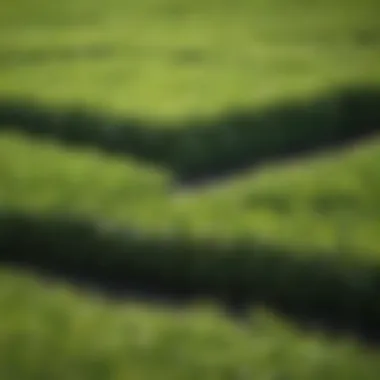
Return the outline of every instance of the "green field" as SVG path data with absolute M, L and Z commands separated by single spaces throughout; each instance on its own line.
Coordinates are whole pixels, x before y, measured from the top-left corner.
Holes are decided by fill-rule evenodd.
M 21 211 L 65 213 L 94 218 L 104 218 L 115 223 L 126 223 L 148 230 L 181 229 L 194 236 L 228 236 L 233 237 L 250 234 L 264 240 L 282 244 L 304 252 L 314 248 L 331 249 L 347 248 L 375 257 L 380 253 L 380 241 L 378 233 L 380 226 L 379 166 L 380 154 L 378 137 L 365 140 L 352 147 L 278 165 L 265 165 L 256 170 L 242 174 L 231 181 L 222 181 L 204 188 L 182 191 L 173 189 L 173 182 L 169 172 L 158 172 L 157 168 L 115 156 L 108 156 L 91 149 L 68 148 L 48 141 L 42 142 L 13 133 L 4 133 L 0 136 L 1 160 L 0 173 L 2 180 L 0 192 L 0 203 L 3 207 Z
M 152 166 L 144 165 L 131 159 L 127 160 L 116 156 L 107 156 L 94 149 L 66 149 L 62 146 L 47 141 L 41 142 L 26 138 L 22 134 L 2 133 L 0 137 L 0 175 L 2 182 L 0 190 L 0 207 L 26 211 L 65 213 L 96 218 L 103 218 L 112 217 L 117 220 L 133 220 L 135 216 L 147 214 L 151 216 L 156 204 L 158 208 L 168 197 L 168 191 L 170 187 L 170 176 L 164 172 L 160 173 Z
M 48 104 L 86 105 L 95 108 L 156 120 L 160 118 L 177 120 L 196 115 L 215 115 L 228 109 L 257 107 L 278 101 L 315 95 L 322 90 L 336 88 L 343 84 L 379 83 L 380 73 L 378 62 L 380 58 L 379 39 L 378 6 L 376 0 L 324 1 L 309 3 L 293 0 L 285 2 L 277 0 L 234 1 L 212 0 L 188 2 L 142 0 L 138 2 L 115 0 L 107 2 L 82 0 L 60 4 L 44 0 L 4 0 L 0 6 L 0 96 L 34 97 Z
M 377 301 L 380 288 L 380 112 L 380 7 L 376 0 L 320 0 L 313 2 L 294 0 L 207 0 L 199 1 L 157 0 L 121 0 L 99 1 L 3 0 L 0 5 L 0 378 L 6 380 L 77 380 L 213 379 L 217 380 L 378 379 L 380 350 L 359 344 L 355 328 L 377 329 L 380 312 Z M 48 283 L 31 270 L 15 271 L 6 265 L 9 261 L 72 270 L 78 276 L 97 273 L 98 278 L 122 279 L 123 283 L 197 294 L 198 304 L 184 308 L 130 299 L 115 301 L 65 281 Z M 223 301 L 240 292 L 261 305 L 251 313 L 248 325 L 240 325 L 222 313 Z M 305 314 L 352 328 L 344 338 L 301 329 L 295 322 Z M 201 186 L 180 186 L 181 175 L 215 174 L 249 164 L 249 169 Z M 285 154 L 303 150 L 303 156 L 284 160 Z M 214 298 L 211 307 L 202 304 L 202 299 Z M 276 313 L 289 311 L 287 318 Z
M 222 234 L 253 234 L 269 240 L 296 247 L 302 251 L 312 247 L 329 248 L 351 248 L 378 256 L 380 252 L 380 241 L 378 232 L 380 228 L 380 173 L 380 137 L 376 135 L 354 145 L 337 150 L 331 150 L 299 160 L 289 160 L 282 163 L 267 164 L 235 176 L 233 181 L 220 180 L 199 189 L 195 188 L 177 192 L 173 202 L 176 215 L 190 226 L 199 230 L 211 232 L 219 229 Z
M 332 379 L 377 379 L 379 369 L 379 354 L 346 339 L 338 342 L 316 333 L 302 331 L 263 310 L 255 311 L 247 327 L 235 326 L 214 306 L 197 305 L 181 310 L 165 309 L 152 305 L 144 305 L 137 302 L 117 303 L 101 299 L 93 294 L 44 281 L 37 277 L 2 269 L 0 276 L 0 377 L 7 380 L 55 379 L 59 380 L 84 379 L 98 380 L 151 379 L 261 379 Z

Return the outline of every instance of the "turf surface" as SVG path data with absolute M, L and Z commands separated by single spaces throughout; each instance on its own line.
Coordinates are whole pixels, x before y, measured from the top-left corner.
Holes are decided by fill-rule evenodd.
M 285 101 L 312 99 L 326 91 L 352 85 L 378 85 L 380 81 L 380 25 L 378 21 L 379 6 L 376 0 L 322 1 L 311 2 L 270 0 L 236 1 L 209 0 L 190 2 L 142 0 L 138 2 L 115 0 L 107 2 L 81 0 L 56 3 L 46 0 L 4 0 L 0 5 L 0 96 L 2 100 L 33 100 L 47 107 L 77 107 L 144 120 L 152 125 L 184 126 L 189 118 L 212 117 L 242 109 L 253 111 Z M 172 175 L 161 167 L 118 156 L 111 157 L 90 148 L 68 148 L 52 142 L 40 142 L 2 131 L 0 137 L 0 207 L 19 211 L 72 213 L 119 222 L 131 221 L 142 229 L 184 230 L 198 237 L 211 234 L 224 237 L 250 234 L 301 253 L 321 249 L 357 253 L 377 264 L 380 251 L 379 228 L 379 141 L 376 137 L 342 153 L 330 153 L 319 158 L 245 174 L 233 181 L 217 184 L 218 188 L 177 194 L 172 187 Z M 47 284 L 24 273 L 15 273 L 3 268 L 0 278 L 0 377 L 6 379 L 174 379 L 322 379 L 376 379 L 379 371 L 378 355 L 348 342 L 331 342 L 284 324 L 266 313 L 255 317 L 249 330 L 242 330 L 217 312 L 165 311 L 158 307 L 128 303 L 119 306 L 76 289 Z
M 229 109 L 258 107 L 284 100 L 313 96 L 322 90 L 334 88 L 343 84 L 379 83 L 380 29 L 377 16 L 379 7 L 375 0 L 325 1 L 306 3 L 295 0 L 284 2 L 276 0 L 236 1 L 210 0 L 179 3 L 173 0 L 109 1 L 106 7 L 100 1 L 78 0 L 60 4 L 42 0 L 4 0 L 0 6 L 0 96 L 35 97 L 49 104 L 87 105 L 95 108 L 152 119 L 181 119 L 196 115 L 214 115 Z
M 14 133 L 1 133 L 0 138 L 0 175 L 1 179 L 0 194 L 0 207 L 17 210 L 58 213 L 66 213 L 95 218 L 103 218 L 112 217 L 117 220 L 133 220 L 135 214 L 140 215 L 155 213 L 155 205 L 163 204 L 168 197 L 168 189 L 170 189 L 170 176 L 164 172 L 160 172 L 152 166 L 143 165 L 131 159 L 127 160 L 116 156 L 109 157 L 99 152 L 95 149 L 67 149 L 63 146 L 48 141 L 42 142 L 27 138 L 20 134 Z
M 380 242 L 378 232 L 380 227 L 379 210 L 380 178 L 379 174 L 380 156 L 379 136 L 375 135 L 342 149 L 329 150 L 300 159 L 262 165 L 256 169 L 238 174 L 231 180 L 219 180 L 198 188 L 180 189 L 173 198 L 174 209 L 178 216 L 198 230 L 207 230 L 211 233 L 233 234 L 256 234 L 271 241 L 293 246 L 296 250 L 305 251 L 312 247 L 343 249 L 352 249 L 369 253 L 377 258 L 380 252 Z
M 77 379 L 93 380 L 150 379 L 259 379 L 338 379 L 356 380 L 360 378 L 376 380 L 380 369 L 378 353 L 347 339 L 336 341 L 311 332 L 304 332 L 264 310 L 255 311 L 248 326 L 244 328 L 233 324 L 215 307 L 198 304 L 183 310 L 164 309 L 153 305 L 145 305 L 134 302 L 119 304 L 99 298 L 95 295 L 73 287 L 68 287 L 17 271 L 2 269 L 0 275 L 0 374 L 2 379 L 39 380 L 52 378 L 60 380 Z

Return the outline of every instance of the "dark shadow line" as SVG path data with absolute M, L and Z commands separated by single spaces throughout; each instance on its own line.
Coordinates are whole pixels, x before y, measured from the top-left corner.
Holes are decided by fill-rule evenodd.
M 2 213 L 0 228 L 0 264 L 29 270 L 62 280 L 117 300 L 135 299 L 176 308 L 184 307 L 190 302 L 202 299 L 213 300 L 223 307 L 229 315 L 244 325 L 254 305 L 263 305 L 310 329 L 315 329 L 336 336 L 353 336 L 369 344 L 378 345 L 380 341 L 379 312 L 376 306 L 377 294 L 380 284 L 380 272 L 378 267 L 353 262 L 351 268 L 340 262 L 338 267 L 334 267 L 337 263 L 322 255 L 316 255 L 304 260 L 280 247 L 251 242 L 248 246 L 244 242 L 223 246 L 219 239 L 194 240 L 176 236 L 164 236 L 127 228 L 103 231 L 95 223 L 62 216 L 35 216 L 24 214 L 10 214 Z M 280 284 L 294 271 L 294 284 L 283 288 Z M 199 256 L 204 261 L 197 271 Z M 355 282 L 357 277 L 359 282 L 366 278 L 365 284 Z M 258 266 L 253 273 L 249 269 L 253 266 Z
M 254 167 L 267 161 L 280 160 L 339 146 L 380 131 L 380 89 L 373 87 L 352 87 L 325 94 L 316 99 L 278 104 L 261 110 L 226 112 L 222 115 L 213 119 L 192 119 L 175 128 L 171 125 L 151 125 L 137 118 L 114 117 L 89 111 L 80 107 L 69 109 L 45 107 L 36 101 L 17 99 L 0 99 L 0 130 L 18 130 L 40 138 L 54 139 L 66 144 L 81 146 L 92 146 L 110 153 L 129 155 L 172 171 L 178 190 L 217 178 L 227 177 L 238 171 Z
M 184 312 L 189 306 L 206 301 L 210 301 L 217 306 L 228 320 L 250 331 L 252 315 L 254 317 L 255 310 L 264 308 L 275 313 L 277 317 L 289 322 L 298 329 L 306 333 L 316 333 L 328 338 L 337 340 L 347 338 L 353 339 L 358 343 L 376 349 L 380 348 L 380 329 L 366 328 L 366 326 L 341 326 L 339 321 L 332 321 L 321 318 L 316 318 L 312 315 L 298 313 L 262 300 L 253 300 L 246 303 L 236 302 L 200 292 L 194 293 L 178 294 L 162 289 L 149 286 L 145 288 L 133 283 L 105 280 L 72 271 L 65 271 L 55 268 L 10 260 L 11 261 L 0 261 L 2 267 L 21 274 L 32 275 L 43 285 L 49 286 L 49 284 L 68 286 L 75 291 L 107 301 L 119 303 L 131 302 L 171 311 Z

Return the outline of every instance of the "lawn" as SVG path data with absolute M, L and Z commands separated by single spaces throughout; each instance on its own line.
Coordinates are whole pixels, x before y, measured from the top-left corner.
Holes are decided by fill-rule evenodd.
M 275 379 L 293 380 L 316 379 L 376 380 L 380 371 L 379 354 L 347 338 L 336 340 L 308 331 L 303 331 L 265 310 L 255 310 L 248 325 L 234 325 L 216 306 L 199 304 L 180 310 L 135 302 L 117 303 L 79 289 L 2 267 L 0 274 L 0 375 L 2 379 L 37 380 L 53 379 L 64 380 L 74 379 L 89 380 L 160 379 L 164 380 L 207 379 L 256 379 L 260 380 Z
M 377 257 L 380 252 L 380 241 L 378 232 L 380 228 L 380 176 L 379 172 L 380 158 L 380 140 L 378 134 L 347 147 L 334 150 L 329 150 L 300 159 L 288 160 L 281 163 L 275 162 L 236 175 L 230 180 L 220 179 L 199 188 L 179 189 L 172 199 L 174 214 L 169 219 L 176 219 L 199 232 L 215 234 L 253 234 L 271 241 L 291 246 L 298 250 L 305 251 L 312 247 L 340 249 L 352 249 L 363 252 L 371 252 Z
M 203 294 L 227 304 L 231 298 L 239 297 L 248 305 L 262 299 L 276 308 L 293 310 L 297 316 L 305 312 L 355 327 L 360 320 L 367 329 L 372 329 L 378 313 L 374 299 L 378 293 L 379 253 L 378 173 L 379 149 L 378 137 L 362 141 L 353 147 L 286 164 L 258 169 L 256 177 L 247 174 L 213 188 L 177 193 L 169 177 L 140 166 L 134 166 L 95 151 L 83 152 L 50 142 L 41 142 L 15 134 L 2 134 L 2 181 L 3 210 L 22 212 L 13 216 L 2 211 L 0 223 L 0 248 L 2 261 L 24 263 L 95 279 L 103 284 L 113 283 L 117 286 L 141 288 L 143 293 L 156 291 L 175 297 L 198 297 Z M 88 218 L 84 221 L 67 219 L 67 213 Z M 53 219 L 44 218 L 47 211 Z
M 265 164 L 252 172 L 248 171 L 229 180 L 223 180 L 199 189 L 176 189 L 170 173 L 152 165 L 144 165 L 137 161 L 103 154 L 95 149 L 70 148 L 47 140 L 43 142 L 15 133 L 1 133 L 0 138 L 0 170 L 2 181 L 0 192 L 1 207 L 24 211 L 77 214 L 95 219 L 106 219 L 115 223 L 127 223 L 148 231 L 167 229 L 187 232 L 196 236 L 215 236 L 232 237 L 250 235 L 303 252 L 320 248 L 329 250 L 350 249 L 377 257 L 380 251 L 378 231 L 380 227 L 379 196 L 380 177 L 378 172 L 380 148 L 379 138 L 375 136 L 349 147 L 279 164 Z
M 176 120 L 175 126 L 183 125 L 177 121 L 196 116 L 213 116 L 231 109 L 253 108 L 295 98 L 313 97 L 321 91 L 348 84 L 379 83 L 380 29 L 377 16 L 379 8 L 375 0 L 325 1 L 308 3 L 292 0 L 285 3 L 277 0 L 236 1 L 210 0 L 179 3 L 175 0 L 108 1 L 106 8 L 101 1 L 80 0 L 55 3 L 45 0 L 4 0 L 0 6 L 0 97 L 36 98 L 45 104 L 81 105 L 98 110 L 142 117 L 157 123 L 157 119 Z
M 301 143 L 309 132 L 322 142 L 325 135 L 335 144 L 345 124 L 351 134 L 359 128 L 347 115 L 375 122 L 375 126 L 362 125 L 366 131 L 375 130 L 379 121 L 376 102 L 365 95 L 322 101 L 314 107 L 289 111 L 289 129 L 280 132 L 282 112 L 260 124 L 260 112 L 284 104 L 310 104 L 321 96 L 352 86 L 380 85 L 380 7 L 376 0 L 345 0 L 311 2 L 270 0 L 201 0 L 179 2 L 175 0 L 111 0 L 106 4 L 97 0 L 54 2 L 50 0 L 3 0 L 0 5 L 0 119 L 0 192 L 0 243 L 3 260 L 47 262 L 115 276 L 138 283 L 177 284 L 188 291 L 208 288 L 217 293 L 241 290 L 258 299 L 325 316 L 354 323 L 365 321 L 377 327 L 378 264 L 380 251 L 380 139 L 378 134 L 348 146 L 289 161 L 274 161 L 203 188 L 176 188 L 176 168 L 196 174 L 203 164 L 213 169 L 217 160 L 227 165 L 236 149 L 236 164 L 250 156 L 252 138 L 261 137 L 254 147 L 257 157 Z M 0 379 L 38 380 L 211 379 L 268 380 L 377 379 L 380 369 L 378 353 L 349 340 L 335 340 L 304 331 L 265 310 L 253 313 L 248 327 L 235 324 L 216 307 L 196 306 L 183 310 L 129 300 L 118 303 L 66 284 L 48 283 L 32 273 L 9 270 L 2 264 L 0 270 Z M 53 222 L 40 218 L 45 213 L 88 217 L 95 227 Z M 243 129 L 253 127 L 253 122 L 237 121 L 235 131 L 222 115 L 257 114 L 261 130 L 245 135 Z M 6 211 L 32 214 L 31 219 L 11 221 L 6 225 Z M 229 238 L 248 236 L 253 245 L 234 247 Z M 148 234 L 127 235 L 124 225 L 137 227 Z M 201 245 L 204 235 L 214 237 L 215 246 Z M 166 239 L 162 231 L 174 232 L 177 240 Z M 219 119 L 218 129 L 201 128 Z M 122 120 L 134 120 L 119 133 Z M 115 223 L 122 231 L 104 228 Z M 12 126 L 11 118 L 26 122 Z M 37 108 L 25 109 L 22 105 L 35 104 Z
M 0 207 L 22 211 L 65 213 L 94 218 L 103 218 L 112 217 L 117 220 L 132 220 L 136 214 L 141 215 L 155 213 L 155 206 L 161 208 L 167 197 L 170 186 L 170 175 L 151 165 L 144 165 L 131 159 L 127 159 L 114 156 L 107 156 L 94 149 L 67 148 L 62 145 L 47 141 L 38 141 L 16 133 L 1 133 L 0 138 Z

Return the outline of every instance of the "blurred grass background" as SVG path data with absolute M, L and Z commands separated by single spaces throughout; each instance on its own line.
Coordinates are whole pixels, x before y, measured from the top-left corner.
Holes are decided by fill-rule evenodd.
M 149 125 L 181 127 L 190 119 L 211 118 L 237 110 L 257 111 L 284 102 L 305 101 L 345 86 L 378 86 L 380 78 L 380 40 L 379 5 L 376 0 L 288 1 L 275 0 L 133 1 L 111 0 L 107 2 L 83 0 L 60 2 L 41 0 L 3 0 L 0 5 L 0 99 L 33 101 L 48 109 L 71 107 L 112 115 L 135 117 Z M 351 146 L 291 162 L 275 162 L 206 188 L 173 190 L 173 173 L 163 167 L 115 154 L 107 154 L 94 147 L 68 147 L 63 144 L 4 130 L 14 128 L 8 125 L 0 131 L 0 211 L 70 214 L 122 225 L 131 223 L 143 230 L 172 230 L 198 238 L 207 235 L 220 235 L 222 240 L 231 237 L 255 237 L 303 254 L 319 249 L 347 254 L 352 251 L 376 265 L 380 252 L 379 140 L 377 134 Z M 302 330 L 269 311 L 253 311 L 249 326 L 237 326 L 222 313 L 218 306 L 196 306 L 194 310 L 167 310 L 161 305 L 152 306 L 128 300 L 120 304 L 75 286 L 47 282 L 29 272 L 16 271 L 3 264 L 0 275 L 0 377 L 5 380 L 80 379 L 254 379 L 378 379 L 378 350 L 365 348 L 354 339 L 337 339 Z

